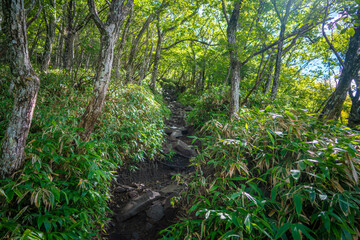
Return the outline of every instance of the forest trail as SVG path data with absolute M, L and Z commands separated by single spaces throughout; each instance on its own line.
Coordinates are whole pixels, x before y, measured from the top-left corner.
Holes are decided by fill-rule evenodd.
M 170 119 L 166 120 L 166 140 L 163 146 L 163 155 L 171 157 L 162 158 L 160 157 L 154 160 L 147 159 L 143 162 L 135 165 L 139 169 L 135 172 L 123 167 L 118 173 L 118 177 L 113 189 L 113 196 L 110 206 L 114 213 L 110 226 L 108 239 L 113 240 L 135 240 L 139 239 L 144 240 L 158 239 L 158 232 L 176 222 L 178 209 L 174 208 L 171 203 L 173 198 L 179 196 L 181 192 L 185 189 L 186 181 L 191 178 L 193 168 L 190 165 L 189 159 L 197 154 L 191 147 L 192 138 L 188 138 L 193 134 L 193 129 L 187 126 L 185 118 L 186 112 L 191 110 L 191 107 L 186 107 L 177 102 L 175 91 L 170 89 L 165 91 L 164 98 L 168 106 L 172 113 Z M 181 178 L 181 182 L 176 181 L 179 177 Z

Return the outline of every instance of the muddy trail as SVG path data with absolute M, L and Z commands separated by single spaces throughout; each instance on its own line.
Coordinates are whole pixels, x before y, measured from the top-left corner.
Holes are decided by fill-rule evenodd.
M 111 240 L 150 240 L 160 238 L 159 232 L 172 224 L 176 222 L 178 209 L 174 208 L 172 204 L 172 199 L 177 196 L 185 189 L 185 185 L 177 182 L 175 177 L 180 176 L 183 181 L 191 179 L 193 169 L 189 164 L 189 159 L 193 157 L 197 154 L 191 145 L 192 139 L 193 129 L 187 126 L 185 118 L 188 111 L 192 111 L 190 107 L 186 107 L 177 102 L 175 92 L 171 90 L 166 90 L 163 97 L 172 113 L 170 119 L 166 120 L 166 140 L 163 146 L 162 155 L 167 157 L 159 157 L 155 160 L 147 160 L 135 166 L 139 169 L 135 172 L 124 168 L 118 171 L 118 177 L 113 189 L 113 197 L 109 207 L 113 210 L 113 216 L 107 238 Z

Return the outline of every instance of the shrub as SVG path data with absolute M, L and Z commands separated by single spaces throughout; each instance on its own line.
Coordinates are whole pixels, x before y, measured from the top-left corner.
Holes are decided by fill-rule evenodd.
M 192 162 L 196 169 L 196 176 L 190 185 L 185 201 L 189 206 L 189 220 L 183 220 L 164 231 L 164 239 L 281 239 L 352 239 L 359 235 L 360 212 L 359 173 L 359 146 L 360 138 L 358 134 L 345 127 L 320 123 L 314 118 L 303 112 L 273 111 L 270 106 L 264 111 L 243 109 L 238 120 L 231 123 L 220 120 L 210 120 L 201 130 L 207 136 L 202 139 L 206 147 L 203 152 Z
M 220 87 L 214 87 L 203 92 L 199 99 L 196 99 L 195 104 L 192 104 L 194 107 L 192 111 L 188 115 L 187 120 L 191 123 L 198 127 L 204 125 L 204 123 L 214 118 L 226 119 L 228 110 L 229 102 L 223 97 L 224 95 L 223 89 Z M 185 105 L 189 105 L 192 101 L 188 94 L 184 94 L 180 97 L 180 101 Z M 225 95 L 229 92 L 226 90 Z

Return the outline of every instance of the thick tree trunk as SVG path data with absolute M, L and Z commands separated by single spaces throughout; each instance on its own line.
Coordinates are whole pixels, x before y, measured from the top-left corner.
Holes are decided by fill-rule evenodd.
M 240 64 L 238 58 L 238 52 L 236 44 L 236 34 L 238 21 L 239 17 L 239 13 L 242 2 L 243 1 L 239 1 L 239 0 L 235 2 L 233 11 L 230 19 L 228 23 L 227 31 L 228 45 L 230 57 L 231 77 L 230 75 L 231 83 L 231 88 L 230 111 L 230 118 L 237 118 L 239 109 L 239 98 L 240 76 Z
M 263 89 L 263 93 L 266 94 L 269 92 L 271 86 L 272 78 L 273 80 L 274 65 L 273 56 L 272 59 L 271 58 L 268 70 L 267 78 Z
M 51 59 L 51 55 L 53 47 L 53 43 L 55 38 L 55 20 L 56 16 L 54 16 L 48 15 L 44 17 L 47 18 L 47 23 L 46 29 L 47 27 L 47 33 L 44 50 L 42 66 L 41 65 L 41 70 L 45 72 L 47 72 L 48 69 L 50 64 Z M 56 6 L 56 2 L 54 2 L 52 3 L 54 7 Z M 45 9 L 44 12 L 45 14 Z
M 115 43 L 119 36 L 119 29 L 125 17 L 133 6 L 134 5 L 133 0 L 128 0 L 125 6 L 122 5 L 124 1 L 118 0 L 112 0 L 107 20 L 105 24 L 99 18 L 95 5 L 94 0 L 88 0 L 89 8 L 95 22 L 101 33 L 101 49 L 93 91 L 93 95 L 80 121 L 79 126 L 84 129 L 80 134 L 82 140 L 88 140 L 93 129 L 97 119 L 101 114 L 102 109 L 105 99 L 110 79 L 113 62 Z
M 331 95 L 328 100 L 319 117 L 321 119 L 337 120 L 340 117 L 344 102 L 351 84 L 352 80 L 358 77 L 358 73 L 360 69 L 360 56 L 359 52 L 360 44 L 360 27 L 355 28 L 355 34 L 350 38 L 349 47 L 346 53 L 343 70 L 342 71 L 341 76 L 335 90 Z M 350 115 L 349 123 L 350 122 L 356 121 L 351 119 L 351 116 L 356 116 L 354 115 Z M 356 109 L 356 106 L 354 106 L 353 114 Z M 358 11 L 358 15 L 360 18 L 360 11 Z
M 8 176 L 17 170 L 22 166 L 24 159 L 24 151 L 36 103 L 37 94 L 40 86 L 40 81 L 38 77 L 35 73 L 30 62 L 27 43 L 25 15 L 24 4 L 23 0 L 2 0 L 3 9 L 6 25 L 6 34 L 9 40 L 10 60 L 10 65 L 12 73 L 15 77 L 14 82 L 16 90 L 12 114 L 9 121 L 9 124 L 2 142 L 0 165 L 0 177 Z
M 158 39 L 156 48 L 156 52 L 154 60 L 153 69 L 152 73 L 151 80 L 150 88 L 154 91 L 156 90 L 156 84 L 158 69 L 161 56 L 161 51 L 162 39 L 163 37 L 159 25 L 157 30 L 158 32 Z

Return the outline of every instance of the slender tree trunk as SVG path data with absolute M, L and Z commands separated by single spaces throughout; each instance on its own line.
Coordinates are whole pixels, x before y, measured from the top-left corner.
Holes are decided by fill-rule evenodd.
M 268 69 L 267 78 L 263 89 L 263 93 L 266 94 L 269 92 L 271 85 L 271 84 L 273 77 L 274 67 L 274 63 L 273 56 L 270 61 L 269 67 Z
M 56 62 L 56 66 L 59 67 L 63 66 L 62 65 L 63 56 L 64 44 L 64 28 L 63 24 L 61 24 L 59 32 L 59 34 L 57 46 Z
M 121 37 L 121 41 L 117 48 L 117 55 L 115 58 L 115 78 L 120 80 L 121 57 L 122 59 L 123 51 L 124 47 L 125 47 L 128 34 L 130 25 L 132 21 L 133 17 L 133 9 L 131 9 L 129 15 L 128 20 L 127 20 Z
M 22 166 L 24 159 L 24 151 L 36 103 L 37 94 L 40 86 L 40 81 L 38 77 L 35 73 L 30 62 L 28 51 L 26 31 L 26 18 L 23 0 L 2 0 L 3 11 L 6 24 L 6 34 L 8 39 L 10 54 L 10 65 L 12 73 L 14 77 L 14 82 L 16 90 L 12 114 L 9 120 L 9 123 L 2 142 L 0 165 L 0 177 L 8 176 L 17 170 Z
M 33 57 L 33 53 L 37 45 L 39 38 L 43 31 L 42 29 L 41 31 L 42 25 L 42 23 L 40 23 L 38 28 L 37 31 L 36 35 L 33 40 L 29 51 L 29 58 L 31 59 Z
M 240 8 L 242 3 L 242 1 L 237 0 L 234 4 L 234 8 L 230 19 L 228 23 L 227 32 L 228 44 L 230 57 L 231 75 L 230 80 L 231 78 L 231 88 L 230 111 L 230 118 L 237 118 L 239 109 L 239 98 L 240 76 L 240 64 L 238 58 L 238 52 L 236 44 L 236 34 Z
M 143 35 L 148 28 L 153 19 L 154 15 L 154 14 L 155 13 L 151 14 L 150 15 L 145 22 L 142 27 L 135 39 L 134 43 L 132 44 L 128 59 L 127 67 L 126 72 L 126 82 L 132 82 L 133 75 L 134 69 L 134 62 L 138 49 L 139 44 L 141 39 L 142 39 Z
M 274 99 L 276 98 L 279 85 L 279 80 L 281 69 L 283 50 L 284 41 L 286 26 L 290 12 L 292 6 L 294 2 L 294 0 L 288 0 L 286 7 L 285 13 L 283 17 L 281 15 L 277 8 L 276 1 L 272 0 L 274 7 L 280 21 L 281 26 L 280 27 L 280 32 L 279 39 L 282 39 L 281 40 L 278 45 L 278 49 L 276 57 L 275 69 L 273 83 L 271 94 L 271 98 Z
M 149 50 L 149 39 L 153 39 L 152 38 L 152 31 L 150 35 L 149 33 L 149 29 L 148 28 L 147 34 L 146 47 L 143 60 L 143 63 L 140 70 L 139 75 L 139 82 L 138 80 L 139 85 L 142 85 L 143 80 L 145 77 L 146 71 L 147 73 L 148 68 L 151 58 L 154 46 L 152 40 L 150 40 L 151 42 L 151 49 Z
M 53 44 L 55 37 L 55 20 L 56 16 L 57 15 L 53 16 L 51 14 L 47 14 L 49 15 L 45 16 L 46 22 L 47 33 L 44 50 L 42 66 L 41 65 L 41 70 L 45 72 L 47 72 L 50 64 L 52 50 L 53 48 Z M 54 0 L 52 3 L 53 7 L 57 6 L 56 5 L 56 3 Z M 45 9 L 44 12 L 45 13 L 46 13 Z
M 65 46 L 63 58 L 63 68 L 67 70 L 71 71 L 72 66 L 74 57 L 74 49 L 75 37 L 75 33 L 71 32 L 67 32 L 65 38 Z
M 134 4 L 133 0 L 128 0 L 125 6 L 123 6 L 123 1 L 119 0 L 113 0 L 110 7 L 107 20 L 105 24 L 99 18 L 95 5 L 94 0 L 88 0 L 89 9 L 98 28 L 101 33 L 101 49 L 93 91 L 93 95 L 80 121 L 79 126 L 85 130 L 79 134 L 82 140 L 88 140 L 93 129 L 97 119 L 101 114 L 102 109 L 105 99 L 111 75 L 114 53 L 114 49 L 117 38 L 118 40 L 120 26 Z
M 163 38 L 160 28 L 160 26 L 157 26 L 158 35 L 158 39 L 156 48 L 156 52 L 154 60 L 153 69 L 151 79 L 151 83 L 150 87 L 154 92 L 156 89 L 156 83 L 158 70 L 161 54 L 162 37 Z
M 281 68 L 282 57 L 283 45 L 283 41 L 281 41 L 278 46 L 278 50 L 277 51 L 275 67 L 274 74 L 273 83 L 271 93 L 271 98 L 274 99 L 276 98 L 279 84 L 279 80 Z M 284 35 L 283 32 L 282 35 Z M 281 40 L 281 35 L 280 38 Z

